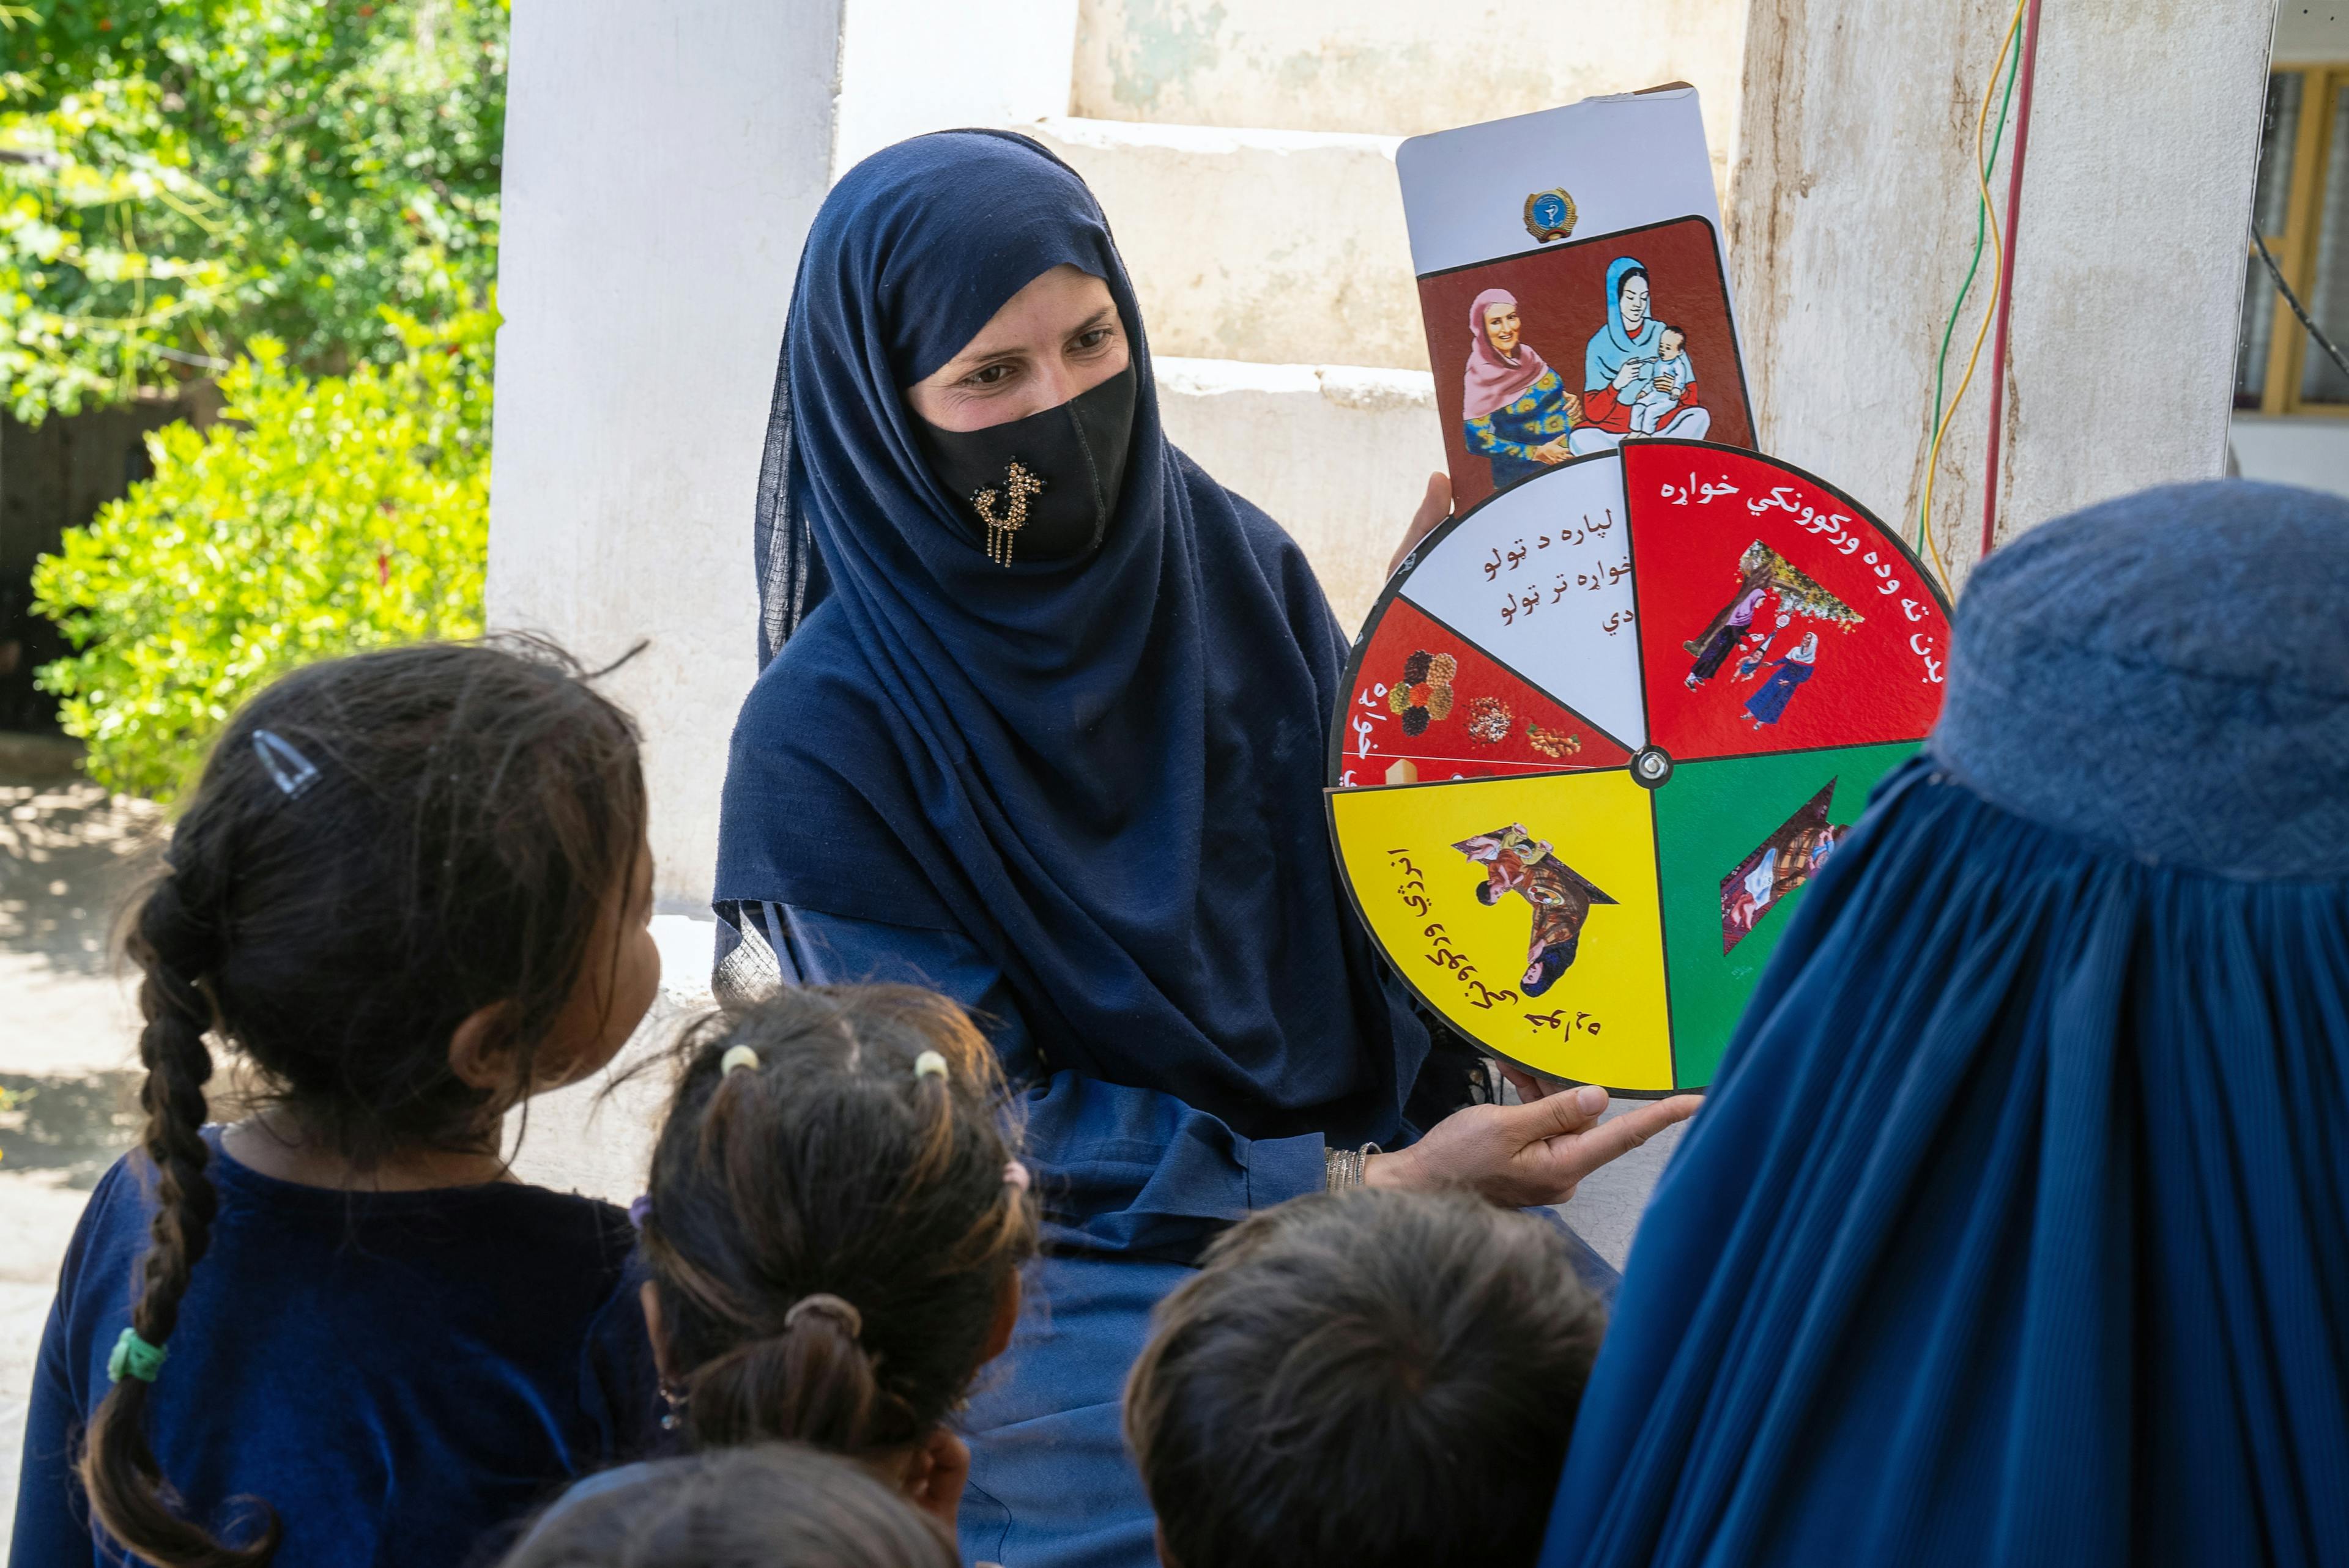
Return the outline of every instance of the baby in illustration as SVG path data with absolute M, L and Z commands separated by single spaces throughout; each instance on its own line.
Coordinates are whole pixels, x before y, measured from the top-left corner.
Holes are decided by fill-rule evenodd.
M 1643 366 L 1630 409 L 1630 428 L 1633 434 L 1651 435 L 1669 421 L 1695 377 L 1684 349 L 1685 334 L 1676 326 L 1661 326 L 1657 356 Z M 1661 377 L 1671 384 L 1669 391 L 1657 384 Z
M 1533 906 L 1534 915 L 1526 968 L 1518 986 L 1528 998 L 1546 993 L 1575 961 L 1582 929 L 1593 906 L 1618 902 L 1557 859 L 1548 841 L 1535 841 L 1521 823 L 1461 841 L 1453 846 L 1485 872 L 1475 892 L 1479 902 L 1491 907 L 1513 892 Z

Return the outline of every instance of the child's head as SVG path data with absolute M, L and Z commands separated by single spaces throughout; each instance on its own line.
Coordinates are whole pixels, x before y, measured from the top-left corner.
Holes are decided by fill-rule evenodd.
M 1684 343 L 1685 335 L 1682 329 L 1667 325 L 1661 329 L 1659 339 L 1659 353 L 1661 359 L 1668 361 L 1680 357 Z
M 1557 1236 L 1538 1220 L 1466 1195 L 1354 1190 L 1300 1198 L 1243 1222 L 1210 1250 L 1205 1268 L 1162 1303 L 1126 1389 L 1125 1430 L 1158 1519 L 1161 1556 L 1173 1568 L 1263 1568 L 1303 1563 L 1344 1563 L 1352 1568 L 1502 1568 L 1533 1562 L 1605 1316 L 1601 1304 L 1577 1278 Z
M 753 1009 L 709 1020 L 688 1039 L 682 1079 L 656 1147 L 641 1234 L 653 1281 L 647 1305 L 665 1375 L 698 1446 L 787 1439 L 876 1460 L 906 1451 L 959 1406 L 979 1367 L 1005 1347 L 1019 1310 L 1019 1270 L 1037 1248 L 1037 1212 L 1002 1125 L 1006 1092 L 992 1052 L 959 1007 L 935 994 L 905 987 L 790 987 Z
M 947 1532 L 860 1466 L 800 1445 L 770 1444 L 653 1463 L 595 1493 L 563 1503 L 504 1560 L 500 1568 L 957 1568 L 958 1558 Z
M 495 1150 L 502 1111 L 531 1092 L 600 1067 L 645 1013 L 658 980 L 651 943 L 646 802 L 633 723 L 552 648 L 514 645 L 415 645 L 311 665 L 274 683 L 249 702 L 223 729 L 175 825 L 161 871 L 130 912 L 126 947 L 142 972 L 143 1150 L 157 1170 L 159 1206 L 132 1326 L 149 1345 L 169 1341 L 189 1277 L 207 1249 L 216 1198 L 205 1173 L 209 1036 L 250 1061 L 258 1089 L 300 1132 L 364 1171 L 396 1150 L 422 1145 Z M 94 1415 L 81 1473 L 98 1520 L 125 1543 L 156 1563 L 244 1561 L 171 1513 L 142 1428 L 148 1382 L 119 1379 Z

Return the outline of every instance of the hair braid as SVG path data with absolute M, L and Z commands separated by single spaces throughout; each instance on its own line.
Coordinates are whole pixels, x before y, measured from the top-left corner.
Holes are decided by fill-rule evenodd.
M 219 1200 L 206 1172 L 210 1151 L 202 1133 L 208 1111 L 204 1088 L 214 1068 L 206 1037 L 211 1008 L 199 982 L 208 968 L 213 930 L 188 909 L 182 878 L 175 872 L 157 882 L 141 905 L 128 951 L 146 973 L 139 995 L 145 1022 L 140 1047 L 147 1075 L 140 1097 L 146 1118 L 140 1146 L 158 1174 L 157 1206 L 131 1326 L 141 1338 L 160 1348 L 170 1340 L 194 1267 L 208 1249 Z M 179 1513 L 146 1434 L 144 1416 L 151 1385 L 138 1377 L 117 1380 L 95 1411 L 79 1470 L 96 1517 L 119 1541 L 164 1568 L 244 1568 L 267 1563 L 276 1545 L 279 1525 L 265 1506 L 254 1501 L 264 1524 L 249 1545 L 231 1546 Z

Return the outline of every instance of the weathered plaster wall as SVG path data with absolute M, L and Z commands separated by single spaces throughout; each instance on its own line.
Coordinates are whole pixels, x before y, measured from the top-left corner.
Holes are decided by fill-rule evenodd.
M 1135 124 L 1062 118 L 1028 128 L 1083 176 L 1104 209 L 1133 279 L 1154 353 L 1277 364 L 1335 363 L 1425 370 L 1427 357 L 1394 164 L 1396 139 L 1362 135 Z
M 1725 174 L 1733 148 L 1744 0 L 1682 0 L 1640 5 L 1579 0 L 1439 5 L 1414 0 L 1081 0 L 1072 112 L 1101 119 L 1407 135 L 1545 108 L 1587 97 L 1686 78 L 1701 88 L 1716 119 L 1708 129 L 1717 170 Z
M 1431 378 L 1427 373 L 1313 365 L 1257 366 L 1161 357 L 1156 360 L 1164 419 L 1171 439 L 1214 476 L 1263 509 L 1298 539 L 1347 632 L 1357 631 L 1384 580 L 1385 566 L 1432 474 L 1445 466 Z
M 2002 497 L 2002 529 L 2012 532 L 2094 500 L 2151 484 L 2222 472 L 2249 211 L 2274 0 L 2067 0 L 2044 8 L 2015 286 Z M 1920 497 L 1939 331 L 1969 258 L 1974 228 L 1973 131 L 1979 96 L 2012 9 L 1997 0 L 1959 0 L 1929 8 L 1869 0 L 1754 0 L 1750 17 L 1739 158 L 1729 222 L 1741 324 L 1764 449 L 1819 471 L 1889 518 L 1912 516 Z M 1934 509 L 1968 562 L 1979 538 L 1988 395 L 1985 366 L 1942 454 Z M 1954 385 L 1977 315 L 1967 315 L 1951 365 Z M 2003 202 L 2005 158 L 1992 182 Z

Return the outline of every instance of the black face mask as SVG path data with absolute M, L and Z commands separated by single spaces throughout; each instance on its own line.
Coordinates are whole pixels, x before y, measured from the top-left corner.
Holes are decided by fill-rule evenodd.
M 971 431 L 949 431 L 916 417 L 916 432 L 934 472 L 976 526 L 990 559 L 1007 567 L 1014 561 L 1057 561 L 1089 553 L 1099 547 L 1117 503 L 1130 443 L 1136 397 L 1136 374 L 1131 365 L 1114 377 L 1062 404 L 1018 420 Z

